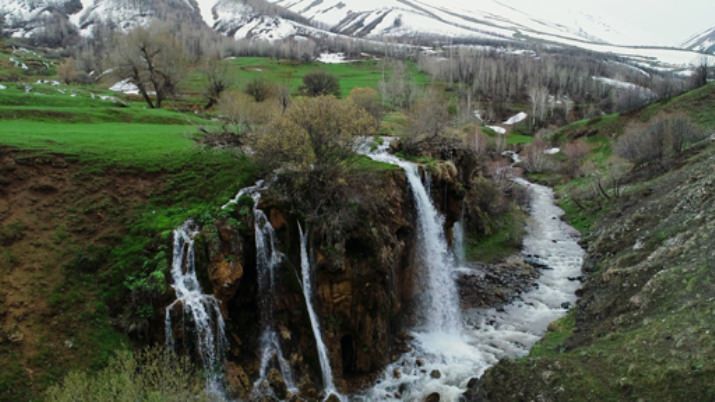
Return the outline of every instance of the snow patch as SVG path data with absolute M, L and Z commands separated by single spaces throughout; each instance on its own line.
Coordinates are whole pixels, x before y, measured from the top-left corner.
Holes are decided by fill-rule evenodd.
M 606 85 L 621 89 L 634 90 L 645 89 L 637 85 L 626 81 L 622 81 L 601 76 L 593 76 L 592 79 L 596 81 L 600 82 Z
M 13 57 L 10 57 L 9 59 L 11 63 L 13 63 L 14 66 L 23 70 L 29 70 L 29 68 L 25 63 L 20 60 Z
M 502 124 L 509 125 L 514 125 L 519 123 L 527 119 L 528 118 L 528 114 L 524 112 L 521 112 L 511 117 Z
M 130 95 L 139 95 L 139 88 L 128 79 L 126 79 L 116 83 L 108 89 L 114 92 L 118 92 Z
M 203 20 L 209 27 L 213 27 L 216 22 L 216 18 L 214 16 L 214 8 L 218 2 L 217 0 L 196 0 L 197 5 L 198 3 L 200 13 Z
M 507 133 L 507 129 L 499 126 L 489 126 L 487 127 L 499 134 L 503 135 Z
M 562 149 L 554 147 L 556 148 L 545 149 L 544 154 L 551 155 L 555 155 L 560 153 Z
M 352 61 L 346 59 L 345 53 L 321 53 L 317 60 L 319 62 L 325 64 L 340 64 L 351 63 Z
M 44 85 L 59 86 L 60 84 L 60 82 L 56 80 L 42 80 L 42 79 L 36 81 L 36 84 Z

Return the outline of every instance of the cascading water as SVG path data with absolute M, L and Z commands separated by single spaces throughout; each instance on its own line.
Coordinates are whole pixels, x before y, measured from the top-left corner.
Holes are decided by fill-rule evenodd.
M 361 147 L 362 153 L 375 160 L 400 166 L 405 170 L 416 204 L 419 220 L 421 256 L 428 270 L 426 277 L 429 282 L 426 286 L 432 314 L 426 314 L 428 324 L 415 331 L 411 350 L 385 369 L 383 376 L 371 390 L 352 399 L 364 401 L 380 400 L 421 401 L 433 393 L 438 393 L 442 401 L 459 401 L 470 379 L 481 376 L 485 370 L 503 358 L 523 356 L 545 333 L 549 323 L 564 315 L 567 311 L 564 307 L 576 300 L 575 292 L 580 283 L 572 279 L 580 275 L 584 252 L 578 244 L 576 231 L 559 219 L 564 212 L 554 205 L 553 193 L 550 189 L 519 179 L 514 180 L 529 190 L 531 201 L 531 218 L 524 243 L 523 255 L 537 259 L 551 269 L 543 272 L 534 289 L 524 294 L 516 301 L 500 309 L 474 310 L 464 312 L 465 322 L 460 319 L 455 285 L 450 273 L 454 261 L 447 250 L 440 224 L 434 227 L 431 223 L 440 223 L 440 219 L 420 181 L 414 165 L 387 153 L 390 144 L 383 144 L 376 150 L 367 151 L 365 146 Z M 437 305 L 441 301 L 450 301 L 451 307 Z M 443 311 L 443 317 L 435 317 L 434 311 Z M 458 270 L 462 275 L 469 267 L 462 267 Z M 457 226 L 455 233 L 455 243 L 459 242 Z M 432 294 L 448 291 L 450 295 Z M 434 326 L 435 322 L 441 324 L 442 328 Z
M 185 337 L 186 333 L 185 322 L 189 321 L 195 336 L 194 345 L 204 367 L 207 372 L 207 387 L 208 391 L 217 395 L 223 395 L 223 357 L 226 349 L 225 324 L 221 313 L 219 301 L 211 295 L 205 294 L 202 289 L 197 277 L 195 267 L 195 259 L 194 238 L 197 232 L 193 221 L 189 220 L 173 231 L 173 256 L 171 273 L 176 296 L 176 300 L 165 309 L 165 331 L 167 347 L 176 348 L 173 332 L 172 311 L 180 305 L 182 311 Z
M 259 209 L 260 193 L 256 191 L 253 195 L 254 205 L 254 219 L 256 255 L 256 265 L 258 278 L 259 298 L 262 332 L 260 337 L 261 351 L 261 361 L 258 380 L 254 384 L 254 392 L 260 392 L 259 388 L 266 380 L 271 361 L 275 358 L 286 386 L 293 393 L 297 392 L 292 371 L 289 363 L 283 354 L 281 343 L 277 333 L 273 316 L 273 299 L 275 295 L 275 270 L 284 258 L 278 250 L 274 230 L 264 212 Z
M 307 235 L 303 230 L 300 224 L 298 226 L 300 235 L 301 255 L 302 288 L 310 321 L 316 344 L 321 370 L 324 388 L 324 394 L 326 398 L 333 394 L 342 400 L 342 398 L 336 389 L 333 380 L 332 370 L 328 356 L 327 349 L 323 341 L 319 321 L 312 304 L 312 276 L 310 260 L 308 253 L 307 240 Z
M 429 192 L 420 177 L 419 167 L 413 163 L 402 160 L 386 152 L 389 143 L 381 145 L 375 152 L 366 152 L 367 156 L 374 160 L 398 166 L 404 170 L 414 199 L 417 212 L 419 260 L 424 270 L 426 291 L 423 299 L 424 305 L 422 311 L 424 318 L 421 330 L 425 333 L 439 333 L 459 336 L 462 329 L 462 322 L 456 285 L 453 275 L 455 268 L 455 262 L 453 252 L 449 249 L 444 230 L 444 219 L 434 206 Z
M 260 345 L 260 356 L 259 378 L 253 383 L 253 393 L 255 397 L 271 391 L 263 388 L 266 383 L 268 372 L 272 361 L 275 360 L 288 390 L 295 394 L 298 390 L 295 384 L 294 376 L 288 360 L 284 356 L 281 343 L 276 328 L 273 311 L 273 304 L 275 293 L 275 271 L 283 260 L 283 256 L 278 247 L 274 229 L 264 212 L 258 208 L 261 197 L 261 191 L 266 190 L 265 181 L 259 181 L 253 186 L 240 190 L 234 198 L 224 205 L 223 210 L 238 202 L 242 197 L 250 196 L 253 201 L 254 228 L 256 257 L 256 267 L 261 326 Z
M 454 224 L 453 231 L 453 252 L 457 263 L 461 268 L 464 264 L 466 259 L 466 255 L 464 233 L 464 223 L 463 219 Z

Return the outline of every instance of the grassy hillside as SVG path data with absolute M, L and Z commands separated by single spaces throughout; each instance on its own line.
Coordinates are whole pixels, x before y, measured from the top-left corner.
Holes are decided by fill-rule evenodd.
M 277 85 L 284 85 L 291 89 L 291 92 L 296 93 L 302 84 L 302 80 L 305 75 L 317 71 L 323 71 L 336 76 L 340 82 L 342 96 L 347 96 L 352 89 L 360 87 L 377 88 L 380 81 L 383 77 L 383 71 L 378 61 L 371 60 L 340 64 L 326 64 L 315 62 L 306 63 L 260 57 L 241 57 L 233 59 L 226 60 L 230 77 L 239 87 L 243 87 L 249 82 L 254 79 L 260 78 Z M 422 86 L 426 85 L 429 79 L 426 74 L 419 72 L 414 64 L 409 64 L 409 74 L 416 84 Z M 200 74 L 195 74 L 188 85 L 193 91 L 199 91 L 203 86 L 203 79 Z
M 256 168 L 251 160 L 232 151 L 206 148 L 198 143 L 200 127 L 211 128 L 219 123 L 212 119 L 215 112 L 187 113 L 199 107 L 202 84 L 199 72 L 194 72 L 182 99 L 161 110 L 148 109 L 140 99 L 107 91 L 114 80 L 109 78 L 96 85 L 67 85 L 56 82 L 55 63 L 33 52 L 0 53 L 0 196 L 0 304 L 8 307 L 0 313 L 0 401 L 39 400 L 45 388 L 61 379 L 70 370 L 100 370 L 117 350 L 132 348 L 132 341 L 148 342 L 160 329 L 154 328 L 156 315 L 172 297 L 166 278 L 171 251 L 170 232 L 186 219 L 209 220 L 237 190 L 255 181 Z M 344 96 L 356 87 L 377 87 L 383 73 L 375 61 L 337 65 L 287 62 L 264 58 L 244 58 L 225 61 L 239 87 L 259 76 L 274 84 L 284 84 L 297 91 L 305 74 L 319 69 L 338 76 Z M 363 157 L 350 159 L 352 168 L 382 171 L 395 168 Z M 428 80 L 411 66 L 411 75 L 422 85 Z M 13 60 L 29 65 L 27 70 Z
M 196 141 L 198 127 L 216 124 L 195 115 L 168 110 L 149 110 L 139 101 L 123 99 L 98 86 L 67 86 L 51 82 L 52 76 L 37 78 L 0 59 L 0 72 L 23 80 L 18 82 L 0 81 L 0 250 L 0 392 L 0 401 L 39 400 L 44 389 L 62 378 L 71 369 L 99 370 L 116 351 L 132 346 L 127 333 L 134 339 L 146 338 L 154 309 L 162 307 L 162 298 L 171 297 L 164 276 L 171 251 L 169 241 L 170 231 L 190 216 L 200 219 L 214 212 L 240 188 L 255 180 L 252 161 L 228 151 L 203 149 Z
M 568 181 L 562 176 L 549 179 L 561 183 L 558 189 L 569 220 L 585 233 L 589 256 L 584 268 L 585 282 L 578 305 L 570 315 L 550 327 L 550 331 L 526 358 L 501 363 L 487 373 L 472 395 L 477 400 L 497 401 L 518 400 L 589 401 L 650 400 L 654 401 L 715 400 L 715 385 L 711 380 L 715 374 L 714 310 L 715 282 L 712 245 L 715 241 L 714 185 L 715 143 L 707 140 L 693 146 L 664 170 L 635 169 L 626 176 L 621 194 L 608 199 L 585 203 L 587 210 L 575 205 L 568 192 L 590 187 L 594 178 L 587 176 Z M 715 85 L 710 85 L 666 102 L 657 103 L 630 115 L 612 115 L 571 125 L 558 132 L 557 139 L 563 143 L 581 137 L 594 144 L 588 159 L 606 170 L 613 140 L 623 133 L 628 124 L 647 122 L 667 113 L 685 113 L 707 130 L 715 130 Z

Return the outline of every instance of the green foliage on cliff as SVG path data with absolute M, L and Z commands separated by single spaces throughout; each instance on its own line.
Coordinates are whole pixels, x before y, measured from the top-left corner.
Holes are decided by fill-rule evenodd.
M 128 401 L 193 401 L 197 402 L 214 400 L 205 391 L 205 381 L 201 372 L 197 371 L 187 357 L 177 357 L 173 353 L 160 349 L 148 349 L 137 353 L 121 352 L 111 359 L 106 368 L 96 372 L 86 372 L 74 371 L 68 374 L 60 385 L 54 386 L 48 390 L 45 400 L 49 402 L 97 401 L 113 402 Z
M 522 246 L 522 242 L 525 231 L 525 221 L 526 217 L 524 213 L 514 208 L 510 212 L 491 217 L 493 224 L 490 232 L 477 235 L 473 233 L 466 233 L 465 245 L 466 259 L 472 261 L 478 261 L 486 263 L 495 263 L 519 252 Z

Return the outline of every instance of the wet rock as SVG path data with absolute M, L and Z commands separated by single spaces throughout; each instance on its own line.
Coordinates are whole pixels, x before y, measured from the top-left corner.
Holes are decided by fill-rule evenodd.
M 440 394 L 435 392 L 427 396 L 424 400 L 424 402 L 440 402 L 441 398 Z
M 221 300 L 229 300 L 235 293 L 239 285 L 240 280 L 243 276 L 244 272 L 243 266 L 237 261 L 232 261 L 225 259 L 215 262 L 209 269 L 209 278 L 214 287 L 214 294 Z
M 227 389 L 230 394 L 244 397 L 248 396 L 251 390 L 252 386 L 250 379 L 242 367 L 232 362 L 227 362 L 225 370 L 226 376 Z
M 565 302 L 561 304 L 561 308 L 566 309 L 570 309 L 571 307 L 571 303 L 569 302 Z
M 392 373 L 394 379 L 400 379 L 402 375 L 400 370 L 399 368 L 395 368 L 393 371 L 393 375 Z
M 282 400 L 286 399 L 288 395 L 288 391 L 287 386 L 284 379 L 279 371 L 274 368 L 269 371 L 268 376 L 268 381 L 275 394 L 278 398 Z
M 462 304 L 464 308 L 498 308 L 514 300 L 521 294 L 531 289 L 539 274 L 537 270 L 525 262 L 521 257 L 515 256 L 499 264 L 473 264 L 473 272 L 469 273 L 463 272 L 457 279 Z
M 283 229 L 287 225 L 287 221 L 284 214 L 276 208 L 270 210 L 269 215 L 269 219 L 274 230 L 278 231 Z
M 334 394 L 331 393 L 325 400 L 325 402 L 341 402 L 340 398 Z
M 438 370 L 434 370 L 430 372 L 430 377 L 434 379 L 440 379 L 442 376 L 441 372 Z

